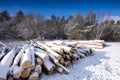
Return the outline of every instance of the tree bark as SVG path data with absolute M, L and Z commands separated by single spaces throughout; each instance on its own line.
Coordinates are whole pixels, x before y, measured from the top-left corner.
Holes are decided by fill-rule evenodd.
M 11 51 L 7 53 L 3 59 L 1 60 L 0 65 L 0 80 L 6 80 L 7 75 L 11 64 L 12 64 L 13 58 L 15 57 L 16 51 L 17 50 L 13 49 Z
M 39 75 L 40 73 L 41 75 L 42 69 L 41 65 L 36 65 L 35 69 L 35 73 L 36 71 Z
M 50 60 L 48 54 L 44 51 L 40 49 L 36 49 L 36 50 L 35 54 L 40 58 L 41 58 L 43 62 L 43 66 L 48 74 L 50 74 L 54 71 L 55 67 L 55 66 Z
M 36 72 L 32 72 L 31 76 L 30 74 L 29 80 L 38 80 L 39 78 L 39 74 Z
M 38 46 L 41 47 L 50 54 L 53 54 L 58 60 L 62 57 L 60 55 L 55 52 L 51 49 L 49 48 L 51 47 L 49 47 L 45 45 L 44 45 L 38 41 L 37 42 Z
M 22 78 L 26 78 L 29 77 L 31 70 L 31 68 L 27 68 L 29 69 L 24 70 L 21 72 L 21 76 Z
M 38 65 L 42 65 L 43 61 L 41 60 L 42 59 L 37 57 L 37 63 Z
M 23 69 L 27 69 L 28 68 L 32 65 L 30 53 L 30 48 L 28 46 L 25 50 L 25 53 L 23 53 L 21 61 L 21 65 Z
M 30 53 L 32 62 L 31 69 L 32 71 L 35 67 L 35 51 L 33 46 L 30 46 Z

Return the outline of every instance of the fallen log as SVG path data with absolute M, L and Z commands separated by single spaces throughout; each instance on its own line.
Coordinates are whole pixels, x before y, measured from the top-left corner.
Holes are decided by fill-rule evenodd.
M 50 47 L 52 50 L 61 55 L 63 55 L 64 51 L 64 49 L 59 46 L 54 46 Z
M 26 78 L 29 77 L 31 70 L 31 68 L 27 68 L 29 69 L 24 70 L 21 72 L 21 76 L 22 78 Z
M 45 71 L 45 73 L 50 74 L 54 72 L 52 71 L 54 71 L 56 67 L 55 66 L 52 62 L 49 61 L 51 60 L 43 60 L 43 67 Z
M 36 72 L 32 72 L 31 76 L 30 74 L 29 80 L 38 80 L 39 78 L 39 74 Z
M 30 54 L 32 62 L 31 69 L 32 71 L 35 67 L 35 51 L 33 46 L 30 46 Z
M 23 70 L 23 68 L 16 65 L 15 65 L 13 70 L 11 71 L 10 72 L 10 73 L 13 77 L 15 79 L 20 79 L 21 73 Z
M 60 55 L 55 52 L 51 49 L 49 49 L 51 48 L 47 46 L 42 44 L 42 43 L 38 41 L 35 43 L 37 43 L 39 47 L 41 47 L 47 52 L 50 54 L 53 54 L 58 60 L 62 57 Z
M 42 69 L 41 65 L 36 65 L 35 69 L 35 73 L 36 71 L 39 75 L 42 71 Z
M 25 50 L 25 54 L 24 52 L 21 59 L 21 65 L 23 69 L 27 69 L 28 68 L 32 65 L 30 53 L 30 48 L 28 46 Z
M 83 53 L 79 52 L 76 53 L 81 57 L 79 58 L 85 58 L 86 57 Z
M 103 49 L 105 47 L 96 45 L 92 45 L 80 44 L 83 46 L 89 47 L 97 49 Z
M 40 58 L 44 60 L 44 59 L 46 60 L 50 59 L 49 58 L 46 52 L 41 49 L 37 48 L 35 48 L 35 54 Z
M 35 54 L 40 58 L 41 58 L 43 62 L 43 66 L 47 74 L 51 74 L 54 70 L 55 69 L 55 65 L 50 61 L 48 54 L 44 51 L 40 49 L 34 49 L 36 50 Z M 55 62 L 56 62 L 56 61 L 55 60 Z
M 58 64 L 57 66 L 62 68 L 65 73 L 69 73 L 70 72 L 69 69 L 68 69 L 61 64 Z
M 62 64 L 64 63 L 64 58 L 62 58 L 58 61 Z
M 35 58 L 37 59 L 37 63 L 38 65 L 42 65 L 43 62 L 42 62 L 41 58 L 37 58 L 39 57 Z
M 0 65 L 0 80 L 6 80 L 7 75 L 11 64 L 12 64 L 13 59 L 15 56 L 16 52 L 15 48 L 13 49 L 5 55 L 3 59 L 1 60 Z
M 60 73 L 64 72 L 63 71 L 63 68 L 59 67 L 58 66 L 56 70 Z
M 55 55 L 49 54 L 46 52 L 40 49 L 36 48 L 36 50 L 35 54 L 42 59 L 47 59 L 48 61 L 50 55 L 50 58 L 52 61 L 53 62 L 56 64 L 60 63 L 59 62 L 58 59 L 57 59 L 53 56 Z
M 66 67 L 70 65 L 71 64 L 71 60 L 70 62 L 69 60 L 65 62 L 62 64 Z
M 21 73 L 23 70 L 24 69 L 20 66 L 19 68 L 18 64 L 24 52 L 25 48 L 23 47 L 16 56 L 11 67 L 10 68 L 10 74 L 14 76 L 13 77 L 16 79 L 19 79 L 21 75 Z
M 73 60 L 77 60 L 81 57 L 77 56 L 79 55 L 75 53 L 72 55 L 73 59 Z

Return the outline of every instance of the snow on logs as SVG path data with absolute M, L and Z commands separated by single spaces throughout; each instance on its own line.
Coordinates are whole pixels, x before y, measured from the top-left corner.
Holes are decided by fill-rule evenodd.
M 7 75 L 9 71 L 10 66 L 12 63 L 13 59 L 15 56 L 16 52 L 15 48 L 13 49 L 5 55 L 3 59 L 1 60 L 0 65 L 0 80 L 6 80 Z
M 56 43 L 52 42 L 51 44 L 45 43 L 44 44 L 39 41 L 33 42 L 34 41 L 29 41 L 31 42 L 30 44 L 26 44 L 19 49 L 16 50 L 16 48 L 11 50 L 7 53 L 5 53 L 5 47 L 3 48 L 1 48 L 1 54 L 3 55 L 0 61 L 0 80 L 6 80 L 7 78 L 7 76 L 12 76 L 12 78 L 17 79 L 26 79 L 26 78 L 30 80 L 37 80 L 39 79 L 39 75 L 43 72 L 48 74 L 52 74 L 55 70 L 59 72 L 60 73 L 68 73 L 70 72 L 68 68 L 67 70 L 67 66 L 68 66 L 75 61 L 81 58 L 84 58 L 88 56 L 93 54 L 94 50 L 93 49 L 89 47 L 85 47 L 77 45 L 76 43 L 74 44 L 70 44 L 70 42 L 65 42 L 64 44 L 59 42 L 60 43 L 54 42 Z M 97 43 L 101 43 L 100 41 L 96 41 Z M 96 43 L 95 44 L 96 46 Z

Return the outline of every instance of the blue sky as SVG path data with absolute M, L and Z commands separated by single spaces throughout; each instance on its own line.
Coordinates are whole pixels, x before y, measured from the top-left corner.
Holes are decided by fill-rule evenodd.
M 45 16 L 45 17 L 49 17 L 53 14 L 57 15 L 55 16 L 60 16 L 60 17 L 64 15 L 66 17 L 68 17 L 70 15 L 74 15 L 78 13 L 79 12 L 83 14 L 84 16 L 89 12 L 87 11 L 92 10 L 97 13 L 97 12 L 101 10 L 105 12 L 106 16 L 108 13 L 114 16 L 120 16 L 120 0 L 0 0 L 0 12 L 4 10 L 8 10 L 11 15 L 14 15 L 17 11 L 22 10 L 25 14 L 29 13 L 33 13 L 37 14 L 39 13 Z

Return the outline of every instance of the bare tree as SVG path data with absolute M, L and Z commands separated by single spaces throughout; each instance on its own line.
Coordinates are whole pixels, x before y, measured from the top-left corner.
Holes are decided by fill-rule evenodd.
M 98 24 L 96 28 L 96 39 L 98 39 L 98 41 L 101 37 L 104 31 L 110 24 L 110 13 L 107 17 L 106 20 L 104 20 L 104 11 L 99 11 L 97 14 L 97 18 Z M 109 22 L 105 23 L 105 21 L 107 21 Z

